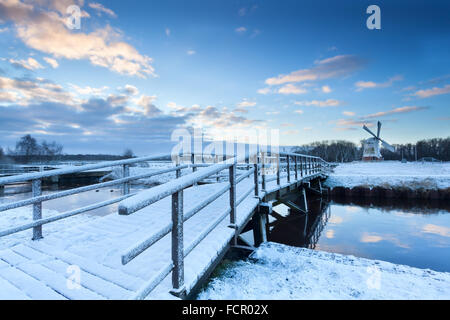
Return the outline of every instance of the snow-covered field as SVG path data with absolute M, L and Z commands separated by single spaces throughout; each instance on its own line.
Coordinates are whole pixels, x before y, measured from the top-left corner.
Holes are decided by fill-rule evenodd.
M 293 247 L 269 242 L 262 245 L 254 252 L 248 261 L 233 262 L 218 275 L 199 295 L 198 299 L 348 299 L 450 299 L 450 273 L 441 273 L 426 269 L 421 269 L 379 261 L 338 254 Z
M 383 161 L 381 162 L 356 162 L 340 164 L 335 168 L 326 181 L 325 185 L 332 188 L 337 187 L 347 187 L 351 188 L 357 186 L 374 187 L 378 186 L 387 188 L 396 187 L 407 187 L 413 189 L 445 189 L 450 187 L 450 162 L 436 163 L 428 163 L 414 162 L 402 163 L 398 161 Z

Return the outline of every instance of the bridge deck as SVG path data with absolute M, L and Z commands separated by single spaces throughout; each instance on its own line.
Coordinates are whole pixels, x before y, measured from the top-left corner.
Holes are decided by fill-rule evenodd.
M 129 216 L 110 215 L 67 228 L 56 233 L 46 235 L 44 226 L 44 239 L 37 241 L 28 241 L 5 250 L 0 251 L 0 299 L 125 299 L 129 297 L 171 260 L 171 234 L 166 236 L 128 264 L 123 267 L 120 257 L 121 253 L 135 243 L 146 238 L 171 221 L 171 198 L 167 197 Z M 228 215 L 185 259 L 185 282 L 188 292 L 192 289 L 202 275 L 234 237 L 234 230 L 228 227 Z M 213 219 L 229 205 L 229 196 L 227 192 L 202 210 L 184 224 L 184 242 L 187 246 Z M 223 187 L 224 183 L 217 183 L 192 187 L 184 190 L 184 206 L 186 212 L 201 200 Z M 241 228 L 248 221 L 260 201 L 251 192 L 237 208 L 237 223 Z M 147 298 L 152 299 L 175 299 L 168 291 L 172 288 L 170 273 Z M 66 282 L 71 274 L 67 268 L 71 265 L 77 265 L 81 270 L 81 289 L 70 289 Z M 237 199 L 253 186 L 253 175 L 237 184 Z M 278 190 L 275 180 L 267 183 L 267 193 Z M 282 178 L 281 186 L 293 185 L 295 181 L 288 184 L 286 178 Z

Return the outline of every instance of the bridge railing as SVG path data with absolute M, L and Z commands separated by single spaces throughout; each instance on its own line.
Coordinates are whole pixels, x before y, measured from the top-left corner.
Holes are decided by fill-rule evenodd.
M 171 260 L 162 267 L 159 272 L 144 284 L 134 295 L 132 299 L 143 299 L 172 271 L 172 288 L 171 293 L 177 296 L 183 296 L 186 292 L 184 281 L 184 260 L 191 251 L 229 215 L 229 227 L 236 229 L 234 241 L 238 239 L 236 219 L 237 206 L 253 192 L 258 199 L 264 196 L 267 180 L 265 170 L 269 165 L 267 159 L 271 158 L 270 165 L 276 160 L 276 180 L 280 187 L 281 173 L 285 169 L 288 182 L 291 182 L 291 175 L 295 176 L 295 181 L 299 181 L 304 177 L 319 174 L 328 164 L 320 158 L 306 155 L 291 153 L 280 153 L 275 155 L 265 152 L 259 152 L 255 154 L 246 156 L 241 158 L 235 157 L 210 166 L 165 184 L 149 189 L 121 202 L 119 206 L 119 215 L 130 215 L 171 195 L 171 203 L 172 217 L 171 222 L 164 226 L 147 238 L 131 246 L 121 255 L 122 265 L 127 264 L 171 232 Z M 200 234 L 185 247 L 183 240 L 183 224 L 197 213 L 226 193 L 229 192 L 229 205 L 216 215 L 215 219 L 207 225 L 201 234 Z M 224 170 L 228 170 L 228 182 L 221 188 L 199 203 L 187 212 L 184 212 L 183 199 L 183 190 L 209 177 L 215 175 Z M 253 175 L 253 185 L 237 198 L 236 193 L 237 184 Z M 238 166 L 248 169 L 237 178 L 236 170 Z M 250 165 L 250 158 L 254 158 L 254 163 Z M 258 190 L 261 182 L 262 191 Z
M 188 168 L 190 165 L 183 165 L 179 164 L 173 167 L 154 171 L 147 173 L 138 175 L 130 176 L 130 165 L 170 157 L 169 154 L 158 155 L 114 161 L 110 161 L 80 166 L 72 166 L 64 168 L 34 173 L 30 173 L 0 178 L 0 188 L 4 188 L 5 185 L 24 182 L 31 182 L 32 188 L 32 197 L 27 199 L 3 204 L 0 204 L 0 212 L 29 205 L 33 205 L 32 214 L 32 222 L 27 223 L 12 227 L 4 230 L 0 230 L 0 237 L 9 235 L 29 229 L 33 229 L 33 240 L 41 239 L 43 237 L 42 226 L 49 223 L 70 217 L 117 203 L 133 195 L 130 192 L 130 182 L 171 172 L 176 171 L 178 177 L 182 169 Z M 43 179 L 104 168 L 111 168 L 121 166 L 122 170 L 122 178 L 106 182 L 103 182 L 48 194 L 42 195 L 42 181 Z M 116 198 L 96 203 L 83 207 L 68 211 L 50 217 L 42 218 L 42 203 L 46 201 L 62 198 L 84 192 L 117 185 L 122 185 L 122 195 Z
M 166 197 L 171 196 L 172 221 L 152 235 L 129 248 L 121 257 L 122 263 L 126 264 L 167 235 L 172 233 L 172 259 L 151 279 L 137 292 L 134 298 L 143 299 L 172 271 L 172 293 L 179 296 L 184 293 L 184 259 L 208 234 L 222 222 L 225 217 L 229 215 L 229 226 L 236 230 L 234 240 L 238 239 L 236 219 L 237 207 L 252 193 L 259 199 L 264 197 L 268 182 L 277 180 L 277 184 L 281 189 L 281 179 L 287 177 L 287 183 L 299 182 L 304 178 L 321 173 L 329 164 L 317 157 L 293 153 L 282 153 L 261 152 L 259 145 L 256 152 L 239 158 L 233 155 L 229 160 L 227 155 L 214 155 L 216 164 L 196 163 L 197 154 L 190 154 L 191 163 L 183 164 L 177 156 L 175 166 L 139 175 L 130 176 L 130 165 L 165 158 L 169 155 L 160 155 L 91 164 L 0 178 L 0 187 L 8 184 L 22 182 L 32 182 L 32 198 L 4 204 L 0 204 L 0 212 L 29 205 L 33 205 L 32 222 L 0 231 L 0 237 L 9 235 L 33 228 L 33 240 L 42 239 L 42 225 L 120 202 L 119 207 L 119 215 L 129 215 Z M 103 168 L 117 167 L 122 166 L 122 178 L 49 194 L 42 195 L 42 179 Z M 65 212 L 46 218 L 42 218 L 42 202 L 114 185 L 122 185 L 122 196 Z M 226 193 L 229 192 L 229 206 L 223 209 L 189 245 L 183 246 L 183 224 L 191 217 Z M 183 205 L 183 190 L 208 178 L 214 177 L 226 169 L 228 180 L 221 188 L 186 212 Z M 176 178 L 166 183 L 135 194 L 130 194 L 130 182 L 167 173 L 176 171 Z M 238 184 L 252 175 L 254 179 L 250 187 L 237 197 L 236 190 Z M 192 167 L 192 173 L 181 177 L 181 170 Z M 266 172 L 271 170 L 273 177 Z M 205 155 L 201 155 L 202 162 Z

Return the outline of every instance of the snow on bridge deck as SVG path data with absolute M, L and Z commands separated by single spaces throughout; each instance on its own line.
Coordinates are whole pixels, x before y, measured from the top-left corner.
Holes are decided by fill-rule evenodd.
M 29 240 L 0 252 L 0 299 L 127 299 L 166 264 L 171 261 L 171 237 L 170 233 L 124 267 L 121 263 L 121 254 L 129 247 L 151 235 L 171 221 L 171 197 L 169 196 L 129 216 L 113 214 L 64 229 L 48 235 L 43 226 L 44 238 L 38 241 Z M 185 283 L 189 293 L 197 281 L 234 237 L 234 229 L 228 227 L 230 216 L 226 216 L 218 226 L 185 258 Z M 215 201 L 200 211 L 184 224 L 184 242 L 187 246 L 221 211 L 229 205 L 229 195 L 227 191 Z M 194 186 L 184 190 L 184 208 L 186 212 L 208 196 L 224 187 L 224 182 L 205 185 Z M 242 226 L 251 216 L 259 202 L 252 191 L 240 204 L 237 209 L 237 225 Z M 147 298 L 152 299 L 175 299 L 169 292 L 172 287 L 170 273 L 151 293 Z M 81 271 L 81 289 L 70 289 L 66 282 L 72 274 L 68 266 L 77 265 Z M 237 184 L 237 198 L 246 193 L 253 185 L 253 175 Z M 266 189 L 272 192 L 278 189 L 275 181 L 267 182 Z M 281 179 L 281 187 L 289 185 L 285 177 Z M 293 178 L 290 184 L 296 183 Z

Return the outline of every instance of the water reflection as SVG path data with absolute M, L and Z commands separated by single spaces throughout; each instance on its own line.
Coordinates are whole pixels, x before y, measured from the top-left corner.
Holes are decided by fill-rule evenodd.
M 271 241 L 298 247 L 303 247 L 313 249 L 315 248 L 324 228 L 328 221 L 331 213 L 329 204 L 319 199 L 309 203 L 310 209 L 309 214 L 300 213 L 290 209 L 287 209 L 287 214 L 280 214 L 280 207 L 274 207 L 273 220 L 269 222 L 269 233 L 268 240 Z
M 423 268 L 428 268 L 438 271 L 450 272 L 450 208 L 448 202 L 404 200 L 387 201 L 360 199 L 332 199 L 328 202 L 317 199 L 308 203 L 309 207 L 308 215 L 292 210 L 288 210 L 286 206 L 282 205 L 274 207 L 274 214 L 270 219 L 268 240 L 292 246 L 309 248 L 381 260 Z

